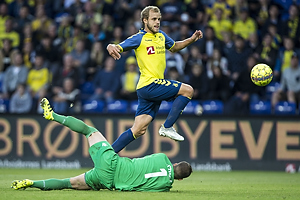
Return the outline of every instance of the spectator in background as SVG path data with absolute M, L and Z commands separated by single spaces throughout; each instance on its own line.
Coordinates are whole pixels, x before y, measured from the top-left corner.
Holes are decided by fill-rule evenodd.
M 272 98 L 271 100 L 273 108 L 280 101 L 287 101 L 291 103 L 295 103 L 300 102 L 300 73 L 299 56 L 298 54 L 294 52 L 291 58 L 290 65 L 291 66 L 287 67 L 285 71 L 284 70 L 281 78 L 280 87 L 280 88 L 272 94 Z
M 42 5 L 37 5 L 35 11 L 35 17 L 31 24 L 32 24 L 32 30 L 38 32 L 38 34 L 37 36 L 39 40 L 41 36 L 47 32 L 48 28 L 52 23 L 52 20 L 49 18 L 47 16 L 45 12 L 44 6 Z
M 212 57 L 213 53 L 213 49 L 221 49 L 221 41 L 218 40 L 215 36 L 215 34 L 213 28 L 209 26 L 208 25 L 205 29 L 205 32 L 202 40 L 200 40 L 200 51 L 202 55 L 202 60 L 205 67 L 207 61 Z
M 189 53 L 189 56 L 187 60 L 186 65 L 184 69 L 184 73 L 185 75 L 189 75 L 191 72 L 191 71 L 193 64 L 197 63 L 201 65 L 202 65 L 202 56 L 198 47 L 199 46 L 193 45 L 191 45 Z
M 29 92 L 27 91 L 26 86 L 25 84 L 19 84 L 17 87 L 17 89 L 13 94 L 10 100 L 9 107 L 10 107 L 9 109 L 10 113 L 28 113 L 31 111 L 32 103 L 32 98 Z
M 183 82 L 184 80 L 182 75 L 180 75 L 176 67 L 171 67 L 167 72 L 166 76 L 165 76 L 167 79 L 176 81 Z
M 222 18 L 223 14 L 223 10 L 221 8 L 217 8 L 215 11 L 215 15 L 216 17 L 215 19 L 211 19 L 208 23 L 209 26 L 213 28 L 216 36 L 220 41 L 223 41 L 223 36 L 224 32 L 231 32 L 233 27 L 232 23 L 229 19 L 225 18 Z
M 260 45 L 261 44 L 259 40 L 258 35 L 255 31 L 253 34 L 252 32 L 249 36 L 248 42 L 247 40 L 246 43 L 246 48 L 250 48 L 248 49 L 252 52 L 250 53 L 255 53 L 258 49 Z
M 42 39 L 40 44 L 36 46 L 36 53 L 40 55 L 44 58 L 44 61 L 49 63 L 53 63 L 58 61 L 58 56 L 59 58 L 57 51 L 53 45 L 51 39 L 49 35 L 44 35 Z
M 233 21 L 235 21 L 239 19 L 240 19 L 241 15 L 241 8 L 248 8 L 248 1 L 246 0 L 236 0 L 234 7 L 233 5 L 232 17 Z
M 256 22 L 250 17 L 248 12 L 249 12 L 247 8 L 242 8 L 241 13 L 240 19 L 235 22 L 234 23 L 233 27 L 233 31 L 236 36 L 239 35 L 245 40 L 248 40 L 250 35 L 251 34 L 256 32 L 257 30 L 256 26 Z
M 243 38 L 238 36 L 235 40 L 234 43 L 234 48 L 231 49 L 227 55 L 228 61 L 228 67 L 230 76 L 233 81 L 236 81 L 238 78 L 240 73 L 246 69 L 247 67 L 247 59 L 251 52 L 248 48 L 245 47 L 245 42 Z
M 272 69 L 273 70 L 275 65 L 277 53 L 277 50 L 272 47 L 272 36 L 269 34 L 265 34 L 264 38 L 263 39 L 262 43 L 257 50 L 254 55 L 259 63 L 264 63 L 270 66 Z
M 73 28 L 71 25 L 71 19 L 69 15 L 65 15 L 67 16 L 63 16 L 59 25 L 57 33 L 58 37 L 63 39 L 63 41 L 64 41 L 68 39 L 72 36 Z
M 92 23 L 90 27 L 90 32 L 87 36 L 87 38 L 91 44 L 97 41 L 101 41 L 105 40 L 106 36 L 104 32 L 100 30 L 100 25 L 99 25 L 96 23 Z
M 268 27 L 268 33 L 271 35 L 272 39 L 272 44 L 271 44 L 274 49 L 278 50 L 282 43 L 282 39 L 280 35 L 277 30 L 278 30 L 276 25 L 274 24 L 270 24 Z
M 19 15 L 20 11 L 23 7 L 27 7 L 28 6 L 27 1 L 21 0 L 14 0 L 16 1 L 12 1 L 9 5 L 8 7 L 9 9 L 9 15 L 13 17 L 13 18 L 17 18 Z
M 68 53 L 72 52 L 75 48 L 78 40 L 85 38 L 84 35 L 84 34 L 79 26 L 74 26 L 73 31 L 73 35 L 69 38 L 67 38 L 63 46 L 64 46 L 64 53 Z
M 111 36 L 113 32 L 114 28 L 114 18 L 113 20 L 112 15 L 105 14 L 104 16 L 103 14 L 103 23 L 101 25 L 101 30 L 104 32 L 105 36 L 105 40 L 108 40 L 109 38 L 109 36 Z
M 65 10 L 71 15 L 72 19 L 75 19 L 77 14 L 80 13 L 82 13 L 84 4 L 80 1 L 82 0 L 74 0 L 72 4 Z
M 23 57 L 24 65 L 30 69 L 32 68 L 33 64 L 35 61 L 36 52 L 35 51 L 33 48 L 33 46 L 31 42 L 27 42 L 26 44 L 25 42 L 23 49 L 22 54 L 23 52 Z
M 209 80 L 206 74 L 203 70 L 203 66 L 200 64 L 196 63 L 192 65 L 191 74 L 189 75 L 189 79 L 188 83 L 193 87 L 194 91 L 193 99 L 199 99 L 203 100 L 203 99 L 207 98 L 207 93 L 209 88 L 208 82 Z
M 183 58 L 180 53 L 175 52 L 177 53 L 174 53 L 170 51 L 166 51 L 166 71 L 167 71 L 171 68 L 175 67 L 177 70 L 180 76 L 183 76 L 184 74 L 184 68 L 185 64 Z
M 223 53 L 226 58 L 230 53 L 234 47 L 234 42 L 232 37 L 232 33 L 230 32 L 225 32 L 223 35 L 222 49 L 221 53 L 222 51 L 222 55 Z
M 230 90 L 230 81 L 229 77 L 224 74 L 223 73 L 221 67 L 216 63 L 215 62 L 212 66 L 212 70 L 213 76 L 211 80 L 210 78 L 209 85 L 208 99 L 216 100 L 220 100 L 224 102 L 226 102 L 229 98 L 231 93 Z
M 78 81 L 80 75 L 77 68 L 73 66 L 74 61 L 71 55 L 69 54 L 65 54 L 63 58 L 63 66 L 59 68 L 59 69 L 53 76 L 51 92 L 53 96 L 54 96 L 60 93 L 63 89 L 63 82 L 65 78 L 71 78 L 77 81 L 74 83 L 74 87 L 77 88 L 79 87 L 80 82 Z
M 294 44 L 295 44 L 295 47 L 300 48 L 300 27 L 299 14 L 299 10 L 297 6 L 298 5 L 292 4 L 289 8 L 289 18 L 282 23 L 282 27 L 283 33 L 282 33 L 284 37 L 288 37 L 292 39 Z
M 211 59 L 207 62 L 206 69 L 207 75 L 209 79 L 213 78 L 213 66 L 218 66 L 222 70 L 222 74 L 229 76 L 228 66 L 228 62 L 227 58 L 222 56 L 220 50 L 218 49 L 214 49 L 213 51 L 213 55 Z
M 21 33 L 23 30 L 24 25 L 26 24 L 30 24 L 34 18 L 33 17 L 29 12 L 29 8 L 26 6 L 22 6 L 19 11 L 19 15 L 14 21 L 14 28 L 17 32 Z
M 42 56 L 40 55 L 36 55 L 34 65 L 32 69 L 29 72 L 27 79 L 27 84 L 32 97 L 33 97 L 33 103 L 34 101 L 33 108 L 35 111 L 37 108 L 40 114 L 41 111 L 39 104 L 39 103 L 42 98 L 46 96 L 47 92 L 50 82 L 50 74 L 48 68 L 44 66 L 44 61 Z
M 279 82 L 281 74 L 285 71 L 284 70 L 290 66 L 291 58 L 294 52 L 295 52 L 294 43 L 293 39 L 286 37 L 288 38 L 284 38 L 283 42 L 284 48 L 280 50 L 278 55 L 277 57 L 276 64 L 274 70 L 274 80 Z
M 27 67 L 23 65 L 23 62 L 21 53 L 17 52 L 19 53 L 14 54 L 13 61 L 13 65 L 9 66 L 6 71 L 4 75 L 3 84 L 2 90 L 3 89 L 4 98 L 10 98 L 12 94 L 16 91 L 18 85 L 21 84 L 25 84 L 27 79 L 28 73 L 28 69 Z
M 85 44 L 83 40 L 78 40 L 75 48 L 71 53 L 71 55 L 73 59 L 73 66 L 77 68 L 80 74 L 80 82 L 84 82 L 86 78 L 86 70 L 87 64 L 89 60 L 89 51 L 85 49 Z
M 57 113 L 64 114 L 68 114 L 80 111 L 80 110 L 77 109 L 79 104 L 80 104 L 80 90 L 74 87 L 74 80 L 71 78 L 68 77 L 63 80 L 63 85 L 62 90 L 60 90 L 57 94 L 56 93 L 52 99 L 53 100 L 52 102 L 53 108 Z
M 98 68 L 100 68 L 103 66 L 104 58 L 104 53 L 103 46 L 102 42 L 98 41 L 94 43 L 91 50 L 89 62 L 86 69 L 86 79 L 87 81 L 91 81 L 93 78 Z
M 232 9 L 230 5 L 225 1 L 227 0 L 216 0 L 206 6 L 206 22 L 207 22 L 212 19 L 215 19 L 216 16 L 214 14 L 216 10 L 216 9 L 221 8 L 223 10 L 223 14 L 222 18 L 225 19 L 229 19 L 231 17 L 232 13 Z
M 108 43 L 117 44 L 118 44 L 124 40 L 123 35 L 123 31 L 122 27 L 118 26 L 119 27 L 115 27 L 113 31 L 113 35 L 110 42 Z
M 261 29 L 262 31 L 262 35 L 263 35 L 268 32 L 268 28 L 271 24 L 276 26 L 277 30 L 281 30 L 280 28 L 280 27 L 282 24 L 281 20 L 280 19 L 280 15 L 279 8 L 277 4 L 272 4 L 269 6 L 268 13 L 268 18 L 266 20 L 264 25 Z M 279 31 L 281 32 L 283 31 Z
M 140 9 L 136 9 L 134 12 L 134 15 L 132 21 L 128 22 L 133 25 L 136 31 L 135 31 L 132 33 L 128 32 L 127 35 L 128 36 L 130 36 L 134 34 L 141 28 L 142 28 L 142 23 L 140 17 L 141 10 Z M 127 26 L 123 27 L 126 28 L 126 27 Z
M 260 100 L 263 94 L 264 88 L 262 87 L 257 86 L 251 81 L 250 74 L 251 70 L 253 67 L 257 62 L 257 61 L 254 56 L 249 56 L 247 60 L 246 66 L 243 66 L 244 71 L 243 69 L 238 77 L 234 85 L 233 90 L 233 95 L 228 101 L 225 105 L 224 109 L 224 113 L 227 114 L 238 114 L 243 115 L 248 114 L 249 108 L 249 102 L 255 102 Z
M 17 54 L 17 50 L 12 48 L 12 41 L 8 39 L 4 39 L 2 42 L 3 46 L 0 50 L 0 73 L 5 72 L 7 68 L 11 65 L 12 65 L 13 56 L 16 52 Z
M 178 23 L 179 20 L 180 22 L 180 16 L 182 12 L 181 6 L 182 8 L 182 3 L 179 1 L 173 0 L 169 0 L 161 5 L 161 12 L 163 17 L 164 15 L 164 20 L 172 23 Z
M 29 42 L 32 43 L 34 50 L 37 44 L 37 39 L 36 34 L 32 31 L 32 27 L 31 24 L 25 24 L 23 27 L 22 31 L 20 35 L 20 42 L 19 49 L 22 50 L 23 50 L 24 44 Z
M 270 1 L 271 0 L 259 0 L 259 10 L 255 20 L 257 22 L 258 28 L 259 29 L 260 29 L 265 26 L 266 21 L 268 18 L 268 9 Z
M 53 23 L 51 24 L 50 24 L 48 28 L 47 33 L 50 38 L 52 45 L 54 48 L 55 49 L 57 58 L 54 60 L 56 61 L 60 60 L 62 58 L 61 55 L 63 51 L 63 38 L 60 38 L 58 34 L 56 25 Z
M 136 28 L 134 24 L 129 24 L 129 25 L 125 27 L 124 37 L 126 38 L 137 33 L 137 32 L 140 30 Z
M 122 87 L 120 91 L 120 96 L 122 99 L 131 100 L 136 100 L 138 99 L 136 91 L 136 87 L 139 79 L 139 74 L 135 57 L 131 56 L 126 59 L 126 71 L 125 73 L 121 75 L 121 85 Z
M 116 18 L 117 26 L 123 25 L 122 24 L 122 22 L 127 21 L 133 16 L 138 4 L 138 1 L 119 0 L 117 0 L 114 7 L 114 12 L 117 13 Z
M 84 32 L 88 32 L 89 31 L 92 24 L 95 24 L 99 26 L 102 22 L 102 16 L 101 14 L 94 11 L 93 8 L 92 2 L 88 1 L 87 0 L 84 4 L 84 12 L 80 13 L 79 12 L 76 16 L 75 23 L 76 25 L 81 27 Z
M 204 7 L 201 2 L 202 1 L 196 0 L 191 0 L 189 4 L 187 5 L 185 13 L 183 13 L 184 15 L 181 15 L 181 21 L 185 15 L 186 16 L 187 16 L 187 20 L 184 20 L 183 23 L 186 23 L 189 27 L 192 30 L 203 29 L 203 25 L 205 13 Z
M 119 83 L 120 77 L 119 73 L 115 70 L 115 60 L 111 57 L 107 57 L 105 61 L 104 67 L 103 69 L 99 69 L 95 76 L 93 81 L 94 83 L 95 90 L 94 94 L 90 97 L 90 100 L 104 100 L 108 103 L 113 101 L 117 92 L 119 88 Z
M 8 12 L 8 8 L 6 3 L 1 3 L 0 6 L 0 34 L 5 31 L 5 23 L 6 21 L 9 17 Z
M 193 34 L 190 30 L 188 26 L 189 25 L 184 24 L 180 26 L 179 35 L 177 36 L 178 38 L 178 40 L 184 40 L 184 39 L 189 37 Z M 188 48 L 190 47 L 187 47 L 183 49 L 178 52 L 183 58 L 184 62 L 186 62 L 188 58 L 189 54 L 189 50 Z M 198 44 L 193 44 L 196 45 Z
M 12 24 L 13 22 L 11 18 L 8 18 L 5 23 L 5 30 L 2 32 L 0 32 L 0 41 L 2 42 L 3 39 L 8 39 L 12 41 L 12 47 L 17 48 L 19 47 L 20 42 L 20 38 L 19 33 L 18 33 L 11 28 L 13 28 L 13 24 Z M 3 44 L 0 45 L 2 47 Z

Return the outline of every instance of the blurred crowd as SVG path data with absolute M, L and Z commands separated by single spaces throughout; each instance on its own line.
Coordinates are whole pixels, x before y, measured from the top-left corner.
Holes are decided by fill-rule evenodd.
M 269 101 L 274 108 L 280 100 L 296 104 L 300 103 L 300 68 L 299 64 L 300 42 L 299 0 L 294 1 L 290 0 L 90 0 L 1 0 L 0 8 L 0 100 L 8 102 L 9 108 L 0 112 L 21 113 L 40 112 L 39 101 L 44 97 L 49 98 L 56 112 L 65 114 L 82 112 L 82 102 L 94 100 L 110 103 L 117 99 L 132 101 L 137 100 L 135 89 L 139 76 L 138 67 L 133 51 L 122 53 L 121 59 L 116 61 L 107 54 L 106 47 L 109 43 L 118 44 L 131 35 L 136 34 L 141 27 L 140 12 L 146 5 L 156 5 L 161 9 L 162 19 L 160 28 L 176 41 L 190 37 L 195 30 L 200 29 L 204 34 L 204 38 L 177 53 L 166 52 L 166 78 L 189 83 L 195 90 L 193 99 L 199 101 L 218 100 L 224 103 L 224 113 L 249 113 L 249 103 L 257 101 Z M 276 85 L 276 90 L 268 94 L 266 87 L 255 86 L 250 80 L 250 70 L 256 63 L 266 63 L 273 69 L 274 77 L 271 85 Z

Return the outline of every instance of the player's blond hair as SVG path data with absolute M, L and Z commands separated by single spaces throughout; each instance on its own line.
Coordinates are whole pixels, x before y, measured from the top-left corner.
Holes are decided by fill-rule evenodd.
M 144 8 L 141 12 L 141 20 L 144 28 L 144 24 L 143 19 L 148 19 L 149 17 L 149 13 L 151 9 L 154 13 L 155 12 L 160 13 L 160 9 L 156 6 L 148 6 Z

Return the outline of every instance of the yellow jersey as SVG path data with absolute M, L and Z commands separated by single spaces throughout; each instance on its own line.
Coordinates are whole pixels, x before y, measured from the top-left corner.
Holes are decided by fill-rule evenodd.
M 46 86 L 49 82 L 50 73 L 49 72 L 47 68 L 36 69 L 34 68 L 32 69 L 31 69 L 28 75 L 27 79 L 27 83 L 29 87 L 30 87 L 33 92 L 37 92 L 42 88 Z
M 233 31 L 235 35 L 239 35 L 245 39 L 246 40 L 248 40 L 250 35 L 251 34 L 256 32 L 256 23 L 252 18 L 248 17 L 248 19 L 244 22 L 241 20 L 236 21 L 233 26 Z
M 233 27 L 232 23 L 231 21 L 227 19 L 223 19 L 220 21 L 219 21 L 215 19 L 211 20 L 210 20 L 208 24 L 214 29 L 216 36 L 219 40 L 223 41 L 223 37 L 222 33 L 225 32 L 231 32 Z
M 130 50 L 134 49 L 136 56 L 137 61 L 141 75 L 139 81 L 137 85 L 137 90 L 152 83 L 156 79 L 164 79 L 164 74 L 166 66 L 165 49 L 169 50 L 175 45 L 175 41 L 168 36 L 167 34 L 160 30 L 159 32 L 155 34 L 149 33 L 142 29 L 138 33 L 128 38 L 124 41 L 117 45 L 121 48 L 121 52 Z

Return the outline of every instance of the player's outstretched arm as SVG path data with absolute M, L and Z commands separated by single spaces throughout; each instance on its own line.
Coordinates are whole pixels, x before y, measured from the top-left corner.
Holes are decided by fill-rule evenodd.
M 184 48 L 200 39 L 203 37 L 203 34 L 201 30 L 196 30 L 193 35 L 189 38 L 186 39 L 182 41 L 176 41 L 174 46 L 170 50 L 171 52 L 175 52 L 179 51 Z
M 119 47 L 117 45 L 113 44 L 109 44 L 107 47 L 107 50 L 110 56 L 112 56 L 115 60 L 119 60 L 121 58 L 120 51 L 121 51 Z

